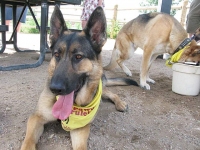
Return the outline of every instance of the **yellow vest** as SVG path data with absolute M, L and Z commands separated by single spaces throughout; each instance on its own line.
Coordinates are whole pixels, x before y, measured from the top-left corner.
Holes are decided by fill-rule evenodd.
M 100 80 L 98 88 L 95 96 L 91 103 L 84 107 L 80 107 L 75 105 L 74 103 L 72 110 L 72 111 L 69 117 L 65 120 L 61 120 L 61 123 L 64 130 L 68 131 L 79 128 L 83 127 L 89 123 L 91 122 L 95 115 L 99 107 L 101 99 L 102 91 L 102 81 Z

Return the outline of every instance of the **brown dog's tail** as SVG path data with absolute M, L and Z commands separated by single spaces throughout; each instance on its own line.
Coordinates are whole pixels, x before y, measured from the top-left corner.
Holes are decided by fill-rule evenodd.
M 117 65 L 117 60 L 118 56 L 116 48 L 116 45 L 115 45 L 113 50 L 112 53 L 111 59 L 109 64 L 106 66 L 102 68 L 105 70 L 110 70 L 114 69 Z
M 106 78 L 104 74 L 103 77 L 102 76 L 104 86 L 123 86 L 130 85 L 139 86 L 137 82 L 131 79 L 127 78 Z

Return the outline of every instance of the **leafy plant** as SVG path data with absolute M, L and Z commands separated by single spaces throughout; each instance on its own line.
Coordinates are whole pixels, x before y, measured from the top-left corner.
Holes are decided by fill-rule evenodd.
M 66 24 L 69 29 L 73 27 L 72 26 L 71 22 L 66 21 Z
M 81 30 L 82 28 L 81 23 L 76 23 L 75 25 L 76 29 Z
M 117 21 L 112 20 L 112 23 L 107 26 L 107 34 L 108 38 L 112 38 L 114 39 L 116 38 L 119 31 L 122 27 L 123 25 L 121 24 Z M 36 25 L 33 19 L 32 18 L 28 18 L 26 21 L 25 25 L 24 23 L 21 29 L 21 32 L 26 33 L 36 33 L 34 34 L 38 33 L 37 34 L 39 33 L 39 29 L 36 28 Z M 74 28 L 80 30 L 82 29 L 81 24 L 82 23 L 73 23 L 69 21 L 66 21 L 66 24 L 69 29 L 72 28 Z M 39 19 L 38 22 L 39 23 L 40 23 Z
M 31 18 L 27 18 L 25 25 L 24 23 L 21 29 L 21 32 L 26 33 L 39 33 L 39 29 L 36 28 L 36 24 L 34 20 Z M 67 21 L 66 22 L 66 26 L 67 24 L 68 28 L 71 28 L 72 27 L 72 23 Z M 76 26 L 79 27 L 76 29 L 80 29 L 81 26 L 77 24 Z M 40 24 L 40 20 L 37 20 L 39 24 Z M 49 26 L 49 23 L 48 24 Z
M 21 29 L 21 32 L 26 33 L 39 33 L 39 29 L 36 28 L 36 24 L 34 20 L 31 18 L 27 18 L 25 25 L 24 23 Z M 39 19 L 38 21 L 37 19 L 38 23 L 40 23 Z
M 118 33 L 122 27 L 122 25 L 120 25 L 118 21 L 115 21 L 113 19 L 111 24 L 107 26 L 107 35 L 110 39 L 111 38 L 115 39 L 116 38 Z
M 39 29 L 38 29 L 34 26 L 35 27 L 31 26 L 25 26 L 21 28 L 21 32 L 26 33 L 36 33 L 34 34 L 39 33 Z

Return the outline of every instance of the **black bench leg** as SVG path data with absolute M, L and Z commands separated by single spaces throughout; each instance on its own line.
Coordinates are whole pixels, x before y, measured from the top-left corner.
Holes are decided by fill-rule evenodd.
M 43 62 L 45 58 L 45 56 L 47 49 L 46 44 L 47 32 L 46 28 L 47 24 L 48 19 L 47 21 L 48 9 L 48 5 L 47 0 L 43 0 L 41 4 L 41 22 L 40 39 L 40 56 L 37 62 L 33 64 L 25 64 L 17 65 L 13 66 L 3 67 L 0 66 L 0 71 L 4 71 L 17 70 L 30 68 L 34 68 L 40 66 Z
M 1 42 L 2 44 L 0 48 L 0 53 L 3 53 L 5 51 L 6 45 L 6 32 L 1 32 L 1 39 L 2 41 Z M 1 3 L 2 8 L 1 6 L 1 24 L 4 25 L 5 25 L 5 3 L 3 0 Z

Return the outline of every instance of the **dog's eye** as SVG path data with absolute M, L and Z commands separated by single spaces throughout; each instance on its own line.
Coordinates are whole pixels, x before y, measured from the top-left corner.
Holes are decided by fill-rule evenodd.
M 59 52 L 54 52 L 54 56 L 58 58 L 60 56 Z
M 82 59 L 82 55 L 78 54 L 74 57 L 79 60 Z

